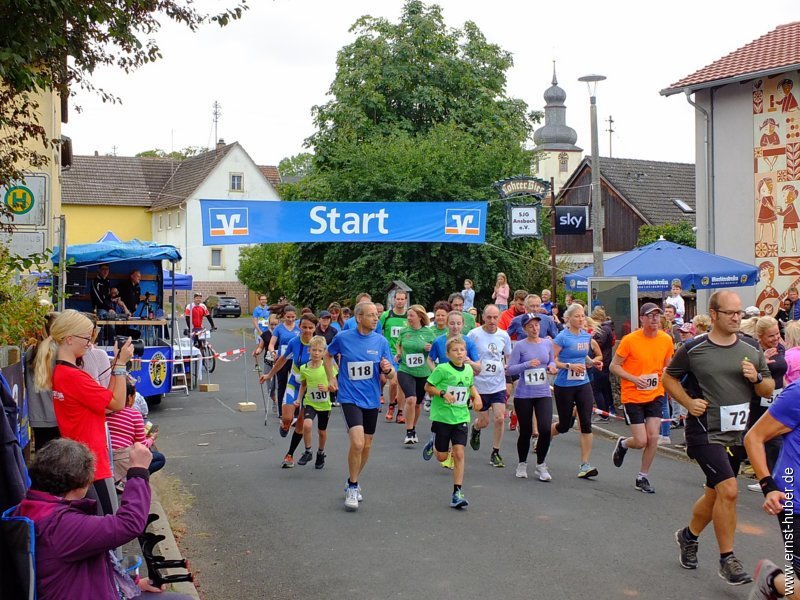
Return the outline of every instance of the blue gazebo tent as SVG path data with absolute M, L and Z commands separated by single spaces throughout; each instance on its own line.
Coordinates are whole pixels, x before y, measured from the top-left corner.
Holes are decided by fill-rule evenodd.
M 637 276 L 639 291 L 656 291 L 667 292 L 671 290 L 673 280 L 679 280 L 683 289 L 687 291 L 691 289 L 714 289 L 755 285 L 759 277 L 757 268 L 753 265 L 664 240 L 660 240 L 649 245 L 634 249 L 616 257 L 604 261 L 604 276 Z M 567 291 L 587 291 L 587 278 L 593 276 L 594 268 L 590 266 L 564 276 Z

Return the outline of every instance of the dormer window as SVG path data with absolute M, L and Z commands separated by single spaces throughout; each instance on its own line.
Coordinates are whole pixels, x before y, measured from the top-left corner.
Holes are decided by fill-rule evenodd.
M 680 209 L 683 213 L 688 214 L 692 214 L 696 212 L 695 209 L 688 205 L 684 200 L 677 198 L 671 198 L 672 203 Z

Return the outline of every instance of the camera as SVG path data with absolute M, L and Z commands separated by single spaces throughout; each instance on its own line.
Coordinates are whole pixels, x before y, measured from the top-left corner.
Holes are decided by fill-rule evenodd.
M 143 356 L 144 352 L 144 341 L 140 339 L 133 339 L 132 342 L 133 352 L 133 356 L 139 358 Z M 127 342 L 129 336 L 115 336 L 115 344 L 118 350 Z

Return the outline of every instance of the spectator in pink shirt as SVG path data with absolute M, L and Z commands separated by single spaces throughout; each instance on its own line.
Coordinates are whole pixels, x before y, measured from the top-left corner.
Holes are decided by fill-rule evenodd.
M 784 328 L 784 338 L 786 350 L 785 357 L 788 369 L 784 377 L 784 388 L 800 377 L 800 321 L 789 321 Z
M 505 274 L 500 271 L 497 275 L 496 283 L 492 295 L 494 302 L 501 312 L 508 309 L 508 302 L 510 294 L 510 288 Z

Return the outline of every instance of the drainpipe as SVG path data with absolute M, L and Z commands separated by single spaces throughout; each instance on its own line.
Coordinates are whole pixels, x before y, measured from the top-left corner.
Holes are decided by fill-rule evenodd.
M 710 113 L 691 99 L 691 92 L 687 89 L 685 92 L 687 102 L 703 115 L 705 119 L 704 153 L 707 205 L 707 245 L 706 252 L 715 253 L 715 238 L 714 229 L 715 207 L 713 173 L 713 146 L 711 142 L 712 135 L 713 119 Z M 713 108 L 713 90 L 710 90 L 709 97 Z

